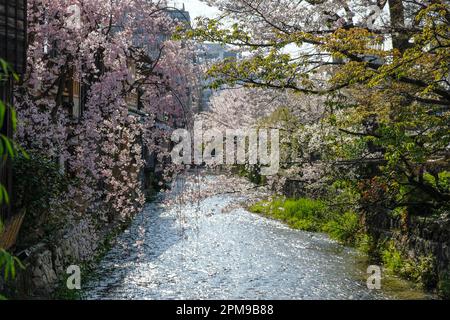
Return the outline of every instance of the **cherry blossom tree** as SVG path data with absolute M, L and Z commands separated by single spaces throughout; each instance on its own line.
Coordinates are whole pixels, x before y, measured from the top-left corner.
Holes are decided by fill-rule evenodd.
M 23 84 L 17 91 L 19 123 L 17 137 L 26 150 L 57 160 L 76 183 L 71 184 L 69 197 L 78 203 L 77 212 L 96 212 L 100 217 L 113 219 L 117 216 L 125 218 L 138 211 L 145 201 L 139 177 L 144 163 L 142 146 L 155 153 L 169 152 L 161 147 L 161 143 L 170 133 L 170 128 L 182 124 L 189 115 L 189 84 L 193 78 L 191 49 L 188 43 L 171 41 L 170 36 L 177 24 L 166 12 L 170 9 L 165 1 L 127 0 L 29 0 L 29 36 L 28 69 Z M 70 93 L 74 80 L 81 85 L 80 98 L 81 112 L 75 111 L 73 97 Z M 164 129 L 158 128 L 157 123 L 164 123 Z
M 224 129 L 242 129 L 256 127 L 259 120 L 269 115 L 281 105 L 283 99 L 283 95 L 258 89 L 244 88 L 240 86 L 235 88 L 224 88 L 215 93 L 211 98 L 210 107 L 207 112 L 204 112 L 200 115 L 209 126 Z
M 237 46 L 249 53 L 242 61 L 227 61 L 214 65 L 208 72 L 215 80 L 215 86 L 244 84 L 248 86 L 284 90 L 307 94 L 329 95 L 329 121 L 338 131 L 334 138 L 338 161 L 348 158 L 349 162 L 366 163 L 366 173 L 359 178 L 366 180 L 382 179 L 382 185 L 389 186 L 395 195 L 383 203 L 384 207 L 408 206 L 411 212 L 420 212 L 427 207 L 444 208 L 449 200 L 448 190 L 441 187 L 448 165 L 448 139 L 447 130 L 449 97 L 448 65 L 440 63 L 449 59 L 448 40 L 449 10 L 448 1 L 404 1 L 400 0 L 376 1 L 365 0 L 353 1 L 331 0 L 306 1 L 244 0 L 210 0 L 209 3 L 219 6 L 223 13 L 218 19 L 203 18 L 198 20 L 197 28 L 186 33 L 187 38 L 218 42 Z M 363 188 L 362 194 L 371 194 L 370 182 L 367 188 Z M 426 201 L 415 201 L 425 194 Z M 369 200 L 364 206 L 373 209 Z M 226 18 L 231 18 L 232 24 L 225 22 Z M 353 136 L 344 139 L 343 134 Z M 338 98 L 344 94 L 348 99 Z M 354 142 L 348 146 L 347 139 Z

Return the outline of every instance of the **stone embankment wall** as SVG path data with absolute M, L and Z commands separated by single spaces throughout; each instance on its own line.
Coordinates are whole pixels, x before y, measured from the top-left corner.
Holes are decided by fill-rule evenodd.
M 71 224 L 70 228 L 55 233 L 51 239 L 46 239 L 22 252 L 21 259 L 26 269 L 19 271 L 16 279 L 12 282 L 4 283 L 0 279 L 0 292 L 5 292 L 7 297 L 30 299 L 35 299 L 50 298 L 66 276 L 67 268 L 72 265 L 80 265 L 93 260 L 103 238 L 105 238 L 107 233 L 99 234 L 91 221 L 86 219 L 82 219 Z
M 411 261 L 418 261 L 424 257 L 432 257 L 434 261 L 434 271 L 437 287 L 441 293 L 446 292 L 445 297 L 450 299 L 450 278 L 450 215 L 438 217 L 434 216 L 423 217 L 410 215 L 407 219 L 400 217 L 395 218 L 383 208 L 370 208 L 370 219 L 366 214 L 361 221 L 370 234 L 375 234 L 378 239 L 378 243 L 393 241 L 396 247 L 405 257 Z M 287 179 L 282 188 L 282 192 L 285 196 L 296 198 L 308 196 L 305 190 L 305 183 L 301 181 L 292 179 Z
M 385 230 L 385 234 L 389 235 L 395 242 L 397 247 L 406 251 L 409 258 L 416 260 L 422 257 L 430 256 L 434 257 L 436 270 L 439 279 L 446 279 L 450 274 L 450 218 L 420 217 L 409 217 L 406 223 L 397 222 L 393 223 L 391 228 Z

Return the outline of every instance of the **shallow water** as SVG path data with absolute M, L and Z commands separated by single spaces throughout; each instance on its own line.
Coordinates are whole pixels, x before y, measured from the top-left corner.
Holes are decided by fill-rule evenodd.
M 230 203 L 235 203 L 244 199 L 242 194 L 212 196 L 195 204 L 164 207 L 157 203 L 150 204 L 134 221 L 128 230 L 120 236 L 114 248 L 104 257 L 91 280 L 83 286 L 83 298 L 88 299 L 378 299 L 401 298 L 425 298 L 419 291 L 413 290 L 400 280 L 383 291 L 372 291 L 366 288 L 364 258 L 354 250 L 340 245 L 323 235 L 293 230 L 278 222 L 252 214 L 241 208 L 228 212 L 221 210 Z

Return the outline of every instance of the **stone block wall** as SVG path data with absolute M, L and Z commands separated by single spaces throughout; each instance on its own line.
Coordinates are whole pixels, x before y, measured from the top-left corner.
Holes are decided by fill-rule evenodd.
M 26 270 L 20 270 L 17 277 L 14 282 L 5 284 L 0 279 L 0 292 L 5 292 L 6 296 L 21 299 L 41 299 L 51 297 L 55 290 L 62 282 L 66 275 L 67 268 L 71 265 L 79 265 L 93 259 L 101 241 L 97 231 L 92 222 L 88 219 L 82 219 L 77 221 L 73 221 L 68 228 L 57 233 L 50 239 L 46 239 L 26 250 L 26 257 L 22 261 Z

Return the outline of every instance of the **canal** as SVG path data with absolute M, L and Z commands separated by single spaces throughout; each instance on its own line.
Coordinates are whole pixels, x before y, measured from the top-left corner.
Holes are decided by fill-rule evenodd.
M 83 287 L 83 299 L 378 299 L 401 298 L 425 298 L 423 294 L 408 283 L 397 279 L 388 279 L 382 291 L 370 291 L 366 284 L 366 264 L 363 256 L 354 249 L 342 246 L 324 235 L 305 232 L 291 229 L 281 223 L 245 211 L 245 204 L 250 201 L 252 191 L 226 192 L 215 186 L 216 192 L 208 196 L 197 198 L 188 193 L 196 188 L 195 183 L 188 188 L 186 181 L 177 181 L 173 194 L 161 194 L 155 202 L 147 205 L 144 211 L 136 217 L 131 225 L 117 240 L 115 245 L 101 261 L 90 280 Z M 217 184 L 215 176 L 206 178 L 213 187 Z M 177 196 L 185 199 L 178 203 Z

